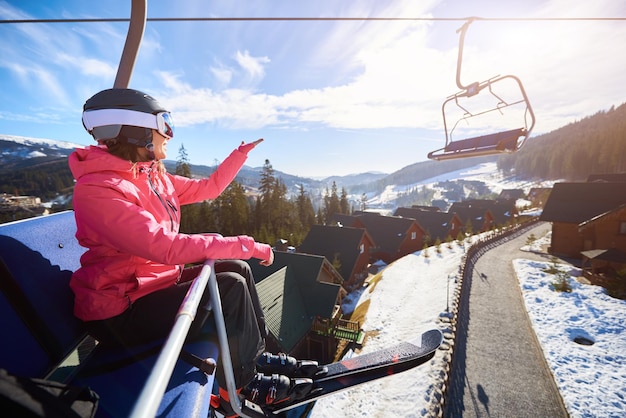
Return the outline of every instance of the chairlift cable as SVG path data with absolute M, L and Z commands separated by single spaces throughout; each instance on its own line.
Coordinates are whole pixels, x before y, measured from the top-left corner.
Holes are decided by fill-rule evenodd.
M 180 22 L 243 21 L 467 21 L 471 20 L 480 21 L 626 21 L 626 17 L 548 17 L 544 18 L 534 17 L 445 17 L 151 17 L 145 19 L 150 22 Z M 0 24 L 33 23 L 104 23 L 129 22 L 130 18 L 68 18 L 64 19 L 12 19 L 0 20 Z

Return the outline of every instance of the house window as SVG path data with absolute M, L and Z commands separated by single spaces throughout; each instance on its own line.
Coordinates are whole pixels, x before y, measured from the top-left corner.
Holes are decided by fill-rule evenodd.
M 364 244 L 360 244 L 359 251 L 360 249 L 360 254 L 363 254 L 364 252 Z
M 415 240 L 417 236 L 416 232 L 414 230 L 411 234 L 411 240 Z
M 622 235 L 626 235 L 626 221 L 622 221 L 620 222 L 619 233 Z

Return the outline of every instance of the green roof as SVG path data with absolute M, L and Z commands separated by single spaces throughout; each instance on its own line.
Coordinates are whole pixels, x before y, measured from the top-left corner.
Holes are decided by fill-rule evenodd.
M 335 257 L 339 260 L 340 264 L 339 271 L 344 280 L 349 281 L 350 279 L 360 254 L 360 245 L 364 240 L 366 230 L 359 228 L 319 225 L 313 225 L 298 250 L 301 253 L 315 254 L 325 256 L 330 263 L 334 263 Z
M 296 345 L 309 331 L 316 316 L 331 318 L 341 285 L 317 281 L 325 261 L 325 257 L 300 254 L 275 252 L 276 258 L 268 276 L 258 282 L 256 286 L 269 331 L 278 341 L 281 346 L 286 352 L 290 352 Z M 255 277 L 261 275 L 257 267 L 252 270 L 256 270 Z

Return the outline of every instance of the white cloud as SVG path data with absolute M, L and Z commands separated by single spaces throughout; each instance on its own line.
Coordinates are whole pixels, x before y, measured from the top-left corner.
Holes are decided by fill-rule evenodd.
M 211 67 L 210 70 L 213 75 L 219 84 L 225 86 L 229 85 L 232 79 L 233 73 L 232 75 L 232 70 L 226 68 L 220 67 Z
M 207 123 L 216 124 L 222 127 L 233 129 L 255 129 L 279 123 L 278 116 L 273 96 L 262 94 L 255 94 L 248 90 L 232 88 L 217 92 L 207 88 L 192 88 L 188 83 L 180 81 L 180 77 L 170 73 L 161 72 L 157 75 L 163 80 L 162 84 L 169 93 L 163 93 L 158 96 L 160 101 L 173 112 L 177 125 L 184 126 Z
M 0 67 L 4 67 L 11 71 L 25 88 L 31 91 L 36 91 L 40 97 L 45 97 L 49 100 L 54 100 L 56 106 L 65 106 L 68 102 L 68 98 L 62 84 L 53 72 L 46 67 L 34 64 L 10 63 L 0 63 Z
M 246 73 L 250 81 L 255 82 L 260 80 L 264 77 L 265 73 L 264 65 L 270 62 L 269 58 L 265 56 L 261 57 L 253 57 L 247 50 L 242 52 L 238 51 L 235 53 L 233 58 L 237 63 Z
M 81 73 L 85 75 L 99 77 L 107 79 L 111 79 L 114 78 L 117 72 L 117 67 L 114 67 L 110 64 L 102 60 L 71 55 L 64 53 L 60 53 L 56 56 L 56 60 L 59 65 L 67 64 L 74 69 L 76 69 Z

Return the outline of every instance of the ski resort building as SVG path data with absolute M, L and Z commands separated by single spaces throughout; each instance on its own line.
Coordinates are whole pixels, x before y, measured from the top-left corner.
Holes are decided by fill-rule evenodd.
M 371 252 L 375 245 L 374 241 L 369 232 L 361 228 L 354 228 L 347 226 L 342 227 L 338 226 L 313 225 L 298 249 L 299 253 L 315 254 L 324 256 L 344 278 L 343 287 L 348 290 L 361 285 L 367 276 L 369 263 L 376 260 L 371 260 Z
M 250 263 L 257 285 L 257 290 L 269 332 L 265 347 L 272 352 L 285 352 L 300 358 L 314 358 L 319 360 L 330 361 L 337 347 L 337 341 L 334 335 L 319 337 L 315 330 L 315 324 L 321 321 L 333 324 L 341 314 L 340 309 L 341 301 L 347 293 L 341 286 L 343 280 L 340 275 L 324 256 L 275 251 L 275 260 L 271 266 L 265 266 L 255 263 Z
M 624 183 L 598 182 L 556 183 L 541 215 L 539 220 L 552 222 L 552 231 L 550 252 L 556 255 L 577 258 L 581 258 L 581 252 L 591 250 L 615 248 L 626 252 L 626 189 Z

